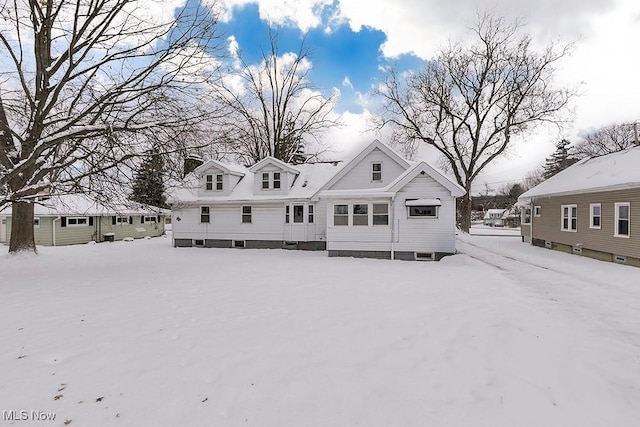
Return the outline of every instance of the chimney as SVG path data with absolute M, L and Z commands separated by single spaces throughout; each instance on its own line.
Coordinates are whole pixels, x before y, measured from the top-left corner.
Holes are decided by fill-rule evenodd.
M 189 155 L 184 159 L 184 163 L 183 176 L 184 177 L 195 170 L 198 167 L 203 164 L 203 161 L 201 157 L 194 155 Z

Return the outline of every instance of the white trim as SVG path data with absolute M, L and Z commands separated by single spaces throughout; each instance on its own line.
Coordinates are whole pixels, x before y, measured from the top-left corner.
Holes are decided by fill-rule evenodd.
M 577 204 L 569 204 L 567 205 L 561 205 L 561 231 L 573 232 L 577 232 L 577 223 L 578 219 L 577 212 Z M 564 213 L 566 207 L 568 210 L 567 215 L 568 213 L 567 220 L 567 228 L 564 227 L 564 222 L 565 218 Z M 571 213 L 575 212 L 576 227 L 572 228 L 574 216 Z
M 248 170 L 251 172 L 255 173 L 260 171 L 263 167 L 268 165 L 272 165 L 281 170 L 287 172 L 297 175 L 301 172 L 292 167 L 288 164 L 280 160 L 270 156 L 268 156 L 252 166 Z
M 530 205 L 526 206 L 524 206 L 521 212 L 521 225 L 531 225 L 532 221 L 531 219 L 532 217 L 532 209 Z M 526 221 L 527 217 L 528 215 L 528 222 Z M 527 211 L 529 212 L 527 216 Z
M 630 238 L 630 231 L 631 221 L 630 223 L 631 215 L 630 202 L 616 202 L 614 205 L 614 215 L 615 219 L 614 228 L 614 237 L 625 238 Z M 626 217 L 627 225 L 627 234 L 619 234 L 619 223 L 620 219 L 619 214 L 619 207 L 627 207 L 627 219 Z
M 383 181 L 383 162 L 381 161 L 372 161 L 371 164 L 371 168 L 370 170 L 371 174 L 370 176 L 371 182 L 378 182 L 382 183 Z M 379 165 L 380 167 L 378 171 L 374 170 L 374 165 Z M 374 176 L 375 174 L 379 174 L 379 179 L 375 179 Z
M 602 208 L 601 203 L 591 203 L 589 206 L 589 228 L 592 229 L 601 229 L 602 221 Z M 599 225 L 594 225 L 594 221 L 592 220 L 597 216 L 599 219 Z M 598 215 L 594 215 L 594 210 L 595 206 L 599 208 L 599 213 Z
M 241 224 L 249 224 L 253 223 L 252 218 L 253 214 L 252 205 L 241 205 Z M 246 213 L 244 212 L 244 208 L 245 208 L 248 207 L 250 212 Z M 244 219 L 245 215 L 247 215 L 249 220 L 245 222 Z
M 537 205 L 533 208 L 534 217 L 541 217 L 541 206 Z
M 85 216 L 70 216 L 66 218 L 66 226 L 69 227 L 84 227 L 89 226 L 89 217 Z M 82 224 L 75 223 L 77 224 L 69 224 L 72 219 L 77 221 L 79 220 L 83 220 L 86 222 Z
M 129 216 L 116 216 L 116 225 L 129 224 Z
M 406 206 L 441 206 L 442 204 L 440 199 L 438 198 L 434 198 L 436 199 L 407 199 L 405 203 Z

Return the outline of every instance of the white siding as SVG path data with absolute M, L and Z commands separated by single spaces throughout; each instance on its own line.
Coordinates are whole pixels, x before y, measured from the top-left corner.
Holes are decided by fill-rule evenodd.
M 455 199 L 450 192 L 430 177 L 425 175 L 419 175 L 398 192 L 394 204 L 394 219 L 396 231 L 395 251 L 435 252 L 442 252 L 451 253 L 455 252 Z M 439 198 L 442 204 L 438 209 L 438 218 L 409 218 L 405 203 L 407 199 L 416 199 L 418 198 Z
M 341 179 L 328 189 L 330 190 L 359 189 L 367 189 L 383 187 L 388 185 L 406 170 L 405 168 L 392 159 L 379 149 L 375 149 L 366 156 L 357 164 Z M 382 162 L 382 181 L 372 181 L 371 170 L 371 166 L 373 162 Z
M 373 225 L 372 220 L 372 203 L 390 203 L 390 199 L 379 198 L 375 199 L 370 198 L 366 199 L 362 199 L 340 200 L 336 199 L 326 202 L 326 213 L 325 218 L 327 226 L 327 250 L 378 251 L 391 251 L 391 225 Z M 349 217 L 349 226 L 333 226 L 333 206 L 345 204 L 349 206 L 349 212 L 352 212 L 353 203 L 358 204 L 369 204 L 369 226 L 353 226 L 351 215 Z
M 202 175 L 200 182 L 200 186 L 198 192 L 198 197 L 223 196 L 228 196 L 230 193 L 230 175 L 225 173 L 221 170 L 215 167 L 211 167 L 206 170 Z M 222 174 L 223 178 L 223 190 L 216 190 L 216 175 Z M 213 190 L 206 190 L 206 175 L 213 175 Z M 237 185 L 237 180 L 235 180 L 234 187 L 236 183 Z

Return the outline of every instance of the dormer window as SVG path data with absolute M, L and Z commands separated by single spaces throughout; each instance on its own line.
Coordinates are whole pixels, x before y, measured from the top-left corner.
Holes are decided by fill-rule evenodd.
M 205 189 L 208 191 L 212 191 L 213 189 L 213 175 L 206 175 L 205 180 L 206 184 L 205 185 Z
M 270 181 L 269 177 L 269 173 L 262 173 L 262 189 L 269 189 L 269 181 Z
M 382 162 L 373 162 L 371 165 L 371 178 L 373 182 L 378 182 L 382 181 Z
M 220 191 L 223 190 L 223 175 L 221 174 L 217 174 L 216 177 L 216 190 Z
M 281 172 L 262 172 L 262 181 L 261 187 L 263 190 L 274 189 L 276 190 L 281 188 Z
M 280 189 L 281 185 L 280 174 L 280 172 L 274 172 L 273 175 L 273 188 L 276 189 Z

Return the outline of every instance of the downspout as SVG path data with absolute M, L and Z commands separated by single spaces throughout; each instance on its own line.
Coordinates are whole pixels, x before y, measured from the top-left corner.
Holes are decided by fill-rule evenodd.
M 60 220 L 61 218 L 61 216 L 57 216 L 59 217 L 54 218 L 52 222 L 52 245 L 55 246 L 56 246 L 56 221 Z
M 530 245 L 533 245 L 533 224 L 535 215 L 534 214 L 534 200 L 532 199 L 530 203 Z
M 394 202 L 395 198 L 393 195 L 391 198 L 391 206 L 390 204 L 391 213 L 391 260 L 395 260 L 395 213 Z

